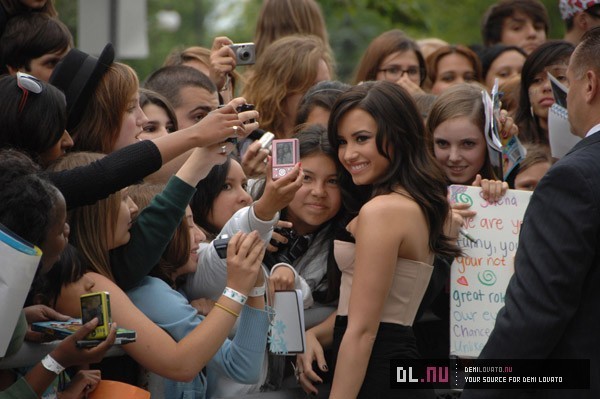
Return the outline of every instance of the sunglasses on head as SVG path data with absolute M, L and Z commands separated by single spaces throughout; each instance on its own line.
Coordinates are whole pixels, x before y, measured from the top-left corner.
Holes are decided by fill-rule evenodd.
M 27 101 L 29 93 L 39 94 L 43 91 L 43 87 L 42 83 L 38 79 L 31 75 L 19 72 L 18 71 L 16 75 L 17 81 L 17 85 L 23 92 L 18 108 L 18 113 L 21 113 Z

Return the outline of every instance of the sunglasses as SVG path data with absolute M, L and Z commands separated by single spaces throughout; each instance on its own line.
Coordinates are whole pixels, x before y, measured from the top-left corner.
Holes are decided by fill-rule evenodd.
M 17 72 L 16 76 L 17 78 L 17 85 L 23 92 L 18 108 L 18 113 L 21 113 L 27 101 L 29 93 L 40 94 L 43 90 L 43 86 L 41 82 L 35 77 L 25 73 Z

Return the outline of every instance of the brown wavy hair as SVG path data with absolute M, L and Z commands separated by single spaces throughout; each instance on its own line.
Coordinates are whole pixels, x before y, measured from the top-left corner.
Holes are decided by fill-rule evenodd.
M 127 65 L 115 62 L 108 69 L 100 81 L 83 113 L 80 123 L 70 131 L 75 141 L 74 149 L 80 151 L 100 152 L 106 154 L 111 153 L 118 138 L 122 122 L 131 98 L 135 95 L 139 88 L 138 78 L 134 70 Z
M 262 129 L 273 132 L 277 136 L 281 136 L 284 124 L 282 120 L 286 117 L 284 110 L 284 100 L 291 95 L 306 93 L 314 84 L 318 74 L 319 61 L 324 60 L 331 72 L 333 68 L 333 60 L 327 47 L 317 36 L 304 36 L 294 35 L 277 40 L 268 47 L 255 65 L 244 89 L 243 96 L 250 103 L 254 104 L 260 113 L 260 121 Z
M 328 35 L 323 15 L 319 4 L 314 0 L 263 0 L 257 21 L 254 38 L 257 58 L 259 58 L 270 44 L 283 37 L 297 34 L 318 36 L 328 47 Z
M 338 126 L 342 118 L 349 112 L 355 109 L 360 109 L 368 113 L 377 122 L 376 146 L 379 153 L 391 162 L 388 169 L 382 177 L 371 185 L 355 186 L 349 173 L 337 158 L 336 163 L 340 172 L 340 186 L 346 206 L 351 213 L 357 213 L 362 205 L 375 196 L 395 192 L 398 185 L 402 187 L 421 209 L 429 226 L 429 248 L 434 254 L 442 256 L 459 256 L 460 250 L 443 232 L 443 227 L 449 212 L 449 204 L 447 200 L 447 185 L 445 175 L 428 149 L 428 142 L 422 119 L 411 95 L 399 85 L 385 81 L 377 81 L 355 86 L 341 95 L 331 112 L 328 129 L 329 140 L 335 152 L 339 154 Z

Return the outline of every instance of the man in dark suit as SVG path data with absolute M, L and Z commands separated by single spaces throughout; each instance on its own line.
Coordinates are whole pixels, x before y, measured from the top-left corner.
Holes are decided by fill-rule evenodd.
M 498 314 L 494 329 L 480 356 L 484 359 L 590 359 L 590 390 L 540 390 L 536 392 L 523 392 L 525 397 L 563 398 L 600 398 L 600 56 L 600 27 L 586 33 L 571 58 L 567 74 L 570 84 L 567 101 L 571 128 L 574 134 L 583 138 L 567 155 L 554 165 L 536 188 L 525 215 L 515 262 L 515 273 L 507 288 L 505 306 Z M 470 390 L 468 384 L 461 399 L 482 398 L 521 398 L 514 390 Z

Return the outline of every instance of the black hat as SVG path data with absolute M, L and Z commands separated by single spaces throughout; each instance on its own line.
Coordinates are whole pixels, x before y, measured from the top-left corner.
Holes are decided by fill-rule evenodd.
M 102 77 L 113 62 L 115 54 L 112 44 L 108 43 L 98 58 L 90 55 L 77 49 L 71 49 L 67 55 L 58 63 L 51 76 L 49 82 L 64 92 L 66 98 L 68 119 L 67 124 L 67 130 L 72 130 L 80 121 L 83 113 L 91 97 Z

